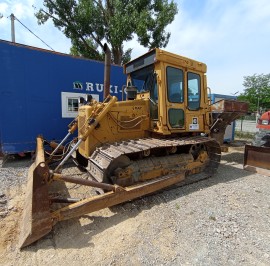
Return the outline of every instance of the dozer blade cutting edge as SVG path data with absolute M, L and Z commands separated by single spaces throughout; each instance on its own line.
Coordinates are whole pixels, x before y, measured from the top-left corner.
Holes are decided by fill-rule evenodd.
M 46 180 L 49 176 L 49 169 L 45 162 L 43 146 L 43 141 L 41 137 L 37 138 L 36 158 L 35 162 L 31 166 L 28 173 L 28 178 L 26 190 L 26 196 L 22 219 L 21 231 L 19 239 L 19 245 L 21 248 L 26 246 L 34 242 L 50 232 L 53 225 L 50 213 L 48 192 L 48 188 Z

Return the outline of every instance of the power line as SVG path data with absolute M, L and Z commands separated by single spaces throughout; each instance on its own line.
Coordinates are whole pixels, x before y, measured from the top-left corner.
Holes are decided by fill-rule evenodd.
M 34 33 L 26 26 L 16 17 L 14 16 L 17 21 L 31 33 L 41 41 L 48 47 L 53 51 L 56 51 L 51 47 L 44 41 Z

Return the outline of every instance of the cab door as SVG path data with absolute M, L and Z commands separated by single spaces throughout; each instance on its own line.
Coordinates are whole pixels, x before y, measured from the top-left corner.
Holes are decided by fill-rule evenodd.
M 170 131 L 175 131 L 184 130 L 186 125 L 185 116 L 185 90 L 184 81 L 185 77 L 183 69 L 168 65 L 167 65 L 165 70 L 166 74 L 167 96 L 167 120 Z
M 201 75 L 201 73 L 191 72 L 193 71 L 187 71 L 186 74 L 186 95 L 187 93 L 186 102 L 187 100 L 186 109 L 186 131 L 193 132 L 204 132 L 204 112 L 202 111 L 203 103 L 203 96 L 204 96 L 202 92 L 203 84 L 203 79 Z

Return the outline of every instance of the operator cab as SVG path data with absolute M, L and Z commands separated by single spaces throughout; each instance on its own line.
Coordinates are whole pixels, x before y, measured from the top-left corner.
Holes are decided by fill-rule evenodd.
M 150 103 L 150 116 L 152 120 L 158 120 L 158 94 L 157 75 L 154 69 L 154 65 L 151 65 L 144 68 L 134 72 L 130 73 L 128 85 L 126 89 L 127 91 L 127 96 L 129 93 L 131 88 L 135 87 L 140 95 L 136 98 L 142 98 L 146 97 L 149 99 Z M 129 95 L 127 98 L 130 99 Z
M 155 49 L 142 56 L 130 62 L 125 65 L 125 72 L 128 76 L 127 81 L 127 91 L 131 88 L 136 88 L 138 93 L 136 99 L 145 99 L 149 100 L 149 108 L 152 130 L 158 133 L 167 134 L 189 132 L 207 132 L 209 121 L 209 109 L 208 104 L 206 78 L 205 74 L 206 70 L 206 65 L 202 63 L 180 56 L 159 49 Z

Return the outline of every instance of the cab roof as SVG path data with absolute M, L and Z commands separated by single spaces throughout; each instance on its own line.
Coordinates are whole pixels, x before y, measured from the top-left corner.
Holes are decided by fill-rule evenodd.
M 133 72 L 150 65 L 158 62 L 162 62 L 188 69 L 200 72 L 206 73 L 207 69 L 207 65 L 203 63 L 183 56 L 168 52 L 164 50 L 157 48 L 151 50 L 143 55 L 131 61 L 124 65 L 124 73 L 127 74 Z

